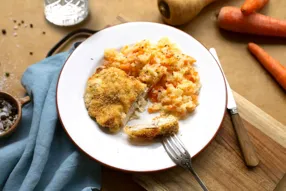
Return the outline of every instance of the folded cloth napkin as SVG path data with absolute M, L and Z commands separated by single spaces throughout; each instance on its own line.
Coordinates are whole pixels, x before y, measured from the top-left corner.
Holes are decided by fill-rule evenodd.
M 9 138 L 0 141 L 0 190 L 14 191 L 19 190 L 50 190 L 54 191 L 61 190 L 91 190 L 94 188 L 100 189 L 101 170 L 100 165 L 81 152 L 77 149 L 64 131 L 59 122 L 56 107 L 56 87 L 60 71 L 66 59 L 75 47 L 74 45 L 71 50 L 45 59 L 29 67 L 24 73 L 22 79 L 22 83 L 33 100 L 23 107 L 23 116 L 18 128 Z

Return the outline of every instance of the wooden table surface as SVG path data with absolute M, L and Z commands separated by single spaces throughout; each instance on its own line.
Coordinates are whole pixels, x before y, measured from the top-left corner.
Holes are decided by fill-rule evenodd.
M 45 20 L 43 12 L 43 1 L 18 0 L 2 0 L 0 8 L 0 30 L 5 29 L 7 32 L 5 36 L 0 33 L 0 90 L 6 91 L 16 96 L 20 97 L 24 95 L 25 91 L 20 82 L 22 74 L 28 66 L 37 62 L 43 59 L 50 48 L 60 39 L 66 34 L 74 29 L 83 27 L 97 30 L 101 29 L 108 24 L 113 23 L 115 19 L 119 14 L 123 14 L 132 21 L 139 21 L 162 22 L 156 4 L 156 0 L 143 0 L 139 1 L 127 0 L 95 0 L 89 2 L 90 8 L 90 14 L 87 20 L 78 26 L 72 27 L 60 27 L 52 25 Z M 283 64 L 286 65 L 286 40 L 284 39 L 255 37 L 250 35 L 240 35 L 219 30 L 216 25 L 216 14 L 223 5 L 234 5 L 239 6 L 244 0 L 219 0 L 203 10 L 201 14 L 190 23 L 180 28 L 197 39 L 208 48 L 215 47 L 217 51 L 227 77 L 231 86 L 234 90 L 280 122 L 285 125 L 286 123 L 286 98 L 285 93 L 270 76 L 256 61 L 247 51 L 246 46 L 248 41 L 253 41 L 262 45 L 269 53 Z M 103 190 L 144 190 L 132 181 L 130 174 L 115 171 L 107 168 L 103 168 Z M 276 0 L 271 0 L 269 4 L 262 10 L 262 13 L 281 19 L 286 19 L 286 1 Z M 20 26 L 17 25 L 23 21 L 25 23 Z M 4 74 L 10 73 L 9 78 Z M 32 23 L 33 28 L 29 27 Z

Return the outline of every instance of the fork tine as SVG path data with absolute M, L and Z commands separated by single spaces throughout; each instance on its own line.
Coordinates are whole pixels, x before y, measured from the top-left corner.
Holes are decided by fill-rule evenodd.
M 189 153 L 186 149 L 184 145 L 180 139 L 174 134 L 166 138 L 166 137 L 162 139 L 163 146 L 170 157 L 176 164 L 184 168 L 189 170 L 194 176 L 197 181 L 200 185 L 204 191 L 208 191 L 207 187 L 206 187 L 193 168 L 191 162 L 191 157 Z
M 180 144 L 184 149 L 185 147 L 185 146 L 182 142 L 175 133 L 174 135 L 173 133 L 173 136 Z
M 178 162 L 176 162 L 178 157 L 174 152 L 172 148 L 170 146 L 166 139 L 162 139 L 164 140 L 162 141 L 163 143 L 163 147 L 164 145 L 165 149 L 170 157 L 174 160 L 173 161 L 177 163 Z
M 181 157 L 182 153 L 183 154 L 178 148 L 174 141 L 169 137 L 166 139 L 166 143 L 167 142 L 169 146 L 177 156 L 177 157 Z
M 172 140 L 173 145 L 179 150 L 180 154 L 185 154 L 186 152 L 186 148 L 185 150 L 184 146 L 182 146 L 176 137 L 174 133 L 173 136 L 172 134 L 169 138 L 171 142 Z
M 174 138 L 183 150 L 183 151 L 187 156 L 191 158 L 191 156 L 187 150 L 185 146 L 179 138 L 174 134 L 173 138 Z

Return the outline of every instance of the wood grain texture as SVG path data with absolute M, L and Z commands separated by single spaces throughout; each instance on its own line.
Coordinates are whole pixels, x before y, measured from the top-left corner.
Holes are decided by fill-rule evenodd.
M 257 157 L 255 150 L 251 141 L 248 135 L 248 133 L 244 126 L 244 124 L 240 117 L 241 116 L 237 113 L 238 114 L 231 114 L 231 118 L 233 123 L 233 126 L 236 132 L 238 140 L 242 153 L 244 157 L 245 162 L 248 167 L 254 167 L 258 165 L 259 164 L 259 160 Z
M 103 167 L 102 170 L 102 186 L 101 191 L 144 191 L 145 189 L 138 184 L 136 182 L 132 181 L 132 174 L 128 173 L 125 173 L 115 170 L 105 167 Z
M 246 121 L 243 122 L 257 151 L 260 162 L 258 166 L 254 168 L 247 168 L 244 163 L 232 125 L 229 115 L 226 115 L 222 125 L 223 125 L 213 142 L 201 153 L 193 159 L 194 167 L 199 175 L 206 184 L 209 190 L 250 190 L 254 191 L 273 190 L 286 171 L 286 150 L 282 146 L 278 144 L 259 130 Z M 147 190 L 170 190 L 174 191 L 179 190 L 200 190 L 200 187 L 190 173 L 178 167 L 176 167 L 169 170 L 155 173 L 137 174 L 133 176 L 135 181 L 141 185 Z
M 286 189 L 286 175 L 285 173 L 282 179 L 281 179 L 275 188 L 274 191 L 285 191 Z
M 286 126 L 281 123 L 266 113 L 249 101 L 239 94 L 233 90 L 233 94 L 235 98 L 238 108 L 241 117 L 247 121 L 267 135 L 278 143 L 285 148 L 286 148 Z M 284 114 L 286 117 L 286 113 L 284 110 Z

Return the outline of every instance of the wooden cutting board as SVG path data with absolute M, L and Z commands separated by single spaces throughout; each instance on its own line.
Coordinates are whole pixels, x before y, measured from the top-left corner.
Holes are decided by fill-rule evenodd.
M 286 142 L 285 131 L 286 127 L 268 115 L 238 94 L 234 92 L 243 121 L 255 146 L 260 162 L 258 166 L 251 169 L 246 167 L 243 160 L 235 133 L 229 115 L 226 114 L 221 128 L 214 140 L 206 149 L 193 159 L 194 167 L 199 175 L 204 181 L 210 190 L 250 190 L 252 191 L 273 190 L 286 171 Z M 151 191 L 169 190 L 173 191 L 180 190 L 201 190 L 199 186 L 191 174 L 178 166 L 169 170 L 154 173 L 138 174 L 134 174 L 134 180 L 146 189 Z M 269 135 L 273 137 L 277 142 L 270 138 Z

